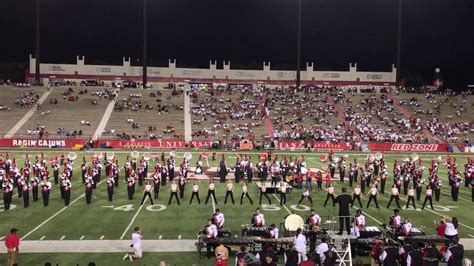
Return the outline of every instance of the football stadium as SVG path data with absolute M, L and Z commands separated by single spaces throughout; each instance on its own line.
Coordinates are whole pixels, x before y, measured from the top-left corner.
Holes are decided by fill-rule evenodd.
M 410 40 L 418 36 L 408 25 L 415 11 L 445 8 L 444 4 L 433 1 L 432 7 L 423 7 L 400 0 L 389 3 L 391 10 L 369 5 L 368 0 L 357 4 L 342 0 L 332 4 L 317 4 L 302 0 L 290 4 L 276 1 L 276 7 L 265 9 L 271 26 L 250 9 L 263 7 L 261 1 L 233 1 L 232 8 L 183 0 L 167 5 L 146 0 L 126 5 L 133 16 L 100 27 L 95 24 L 113 16 L 94 9 L 108 8 L 122 14 L 123 8 L 107 2 L 90 5 L 75 0 L 71 21 L 80 16 L 89 20 L 77 28 L 63 17 L 64 25 L 52 24 L 53 2 L 38 0 L 34 4 L 2 3 L 13 12 L 5 17 L 8 34 L 24 42 L 32 42 L 27 47 L 2 44 L 12 55 L 0 55 L 0 180 L 2 197 L 0 201 L 0 265 L 418 265 L 471 265 L 474 255 L 474 110 L 474 98 L 469 74 L 462 77 L 465 58 L 454 57 L 453 62 L 444 60 L 444 53 L 432 53 L 438 46 L 419 47 Z M 240 41 L 246 52 L 201 43 L 221 41 L 218 37 L 192 35 L 194 30 L 183 28 L 183 20 L 159 30 L 166 16 L 191 16 L 183 8 L 206 12 L 212 7 L 244 20 L 238 28 L 223 19 L 199 18 L 194 26 L 202 32 L 209 28 L 227 36 L 245 34 L 253 37 L 266 48 L 256 48 L 252 40 Z M 333 32 L 348 38 L 384 39 L 391 44 L 373 45 L 373 54 L 361 55 L 368 47 L 327 45 L 327 53 L 354 54 L 349 64 L 338 56 L 324 57 L 325 51 L 314 51 L 320 39 L 331 40 Z M 378 31 L 351 33 L 346 22 L 334 21 L 328 17 L 341 16 L 338 6 L 353 7 L 356 18 L 378 12 L 373 19 L 379 19 Z M 461 26 L 453 34 L 451 21 L 437 27 L 465 42 L 449 46 L 469 58 L 473 41 Z M 430 57 L 422 67 L 414 63 L 409 48 Z M 84 37 L 74 45 L 58 41 L 69 36 L 63 30 Z M 32 28 L 31 37 L 22 37 L 13 29 L 19 25 Z M 335 25 L 334 29 L 313 30 L 324 18 Z M 293 12 L 282 21 L 271 16 L 284 8 Z M 183 34 L 183 42 L 160 43 L 168 40 L 166 35 Z M 97 44 L 105 33 L 118 47 Z M 238 60 L 259 61 L 262 55 L 276 60 L 244 65 Z M 418 23 L 420 28 L 432 30 L 432 17 Z M 273 27 L 278 26 L 283 34 L 294 34 L 291 40 L 282 40 Z M 265 36 L 260 39 L 243 25 L 248 25 Z M 25 60 L 20 68 L 14 65 L 16 54 Z M 321 19 L 309 15 L 309 11 L 321 12 Z M 154 63 L 153 58 L 167 59 L 167 63 Z M 232 47 L 237 43 L 219 42 L 221 46 Z M 383 20 L 386 14 L 394 15 L 394 21 Z M 184 42 L 195 38 L 193 49 Z M 202 58 L 219 58 L 213 59 L 203 66 Z M 457 21 L 462 24 L 466 19 L 460 15 Z M 116 57 L 129 52 L 133 57 Z M 129 39 L 139 44 L 127 46 Z M 168 7 L 170 14 L 159 13 Z M 124 31 L 112 32 L 115 26 Z

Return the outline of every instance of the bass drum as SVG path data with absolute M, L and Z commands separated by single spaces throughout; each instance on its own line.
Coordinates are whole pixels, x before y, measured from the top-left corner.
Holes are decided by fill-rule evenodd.
M 302 217 L 296 214 L 291 214 L 286 217 L 284 223 L 287 234 L 289 232 L 296 232 L 296 231 L 299 227 L 302 231 L 304 228 L 304 221 Z

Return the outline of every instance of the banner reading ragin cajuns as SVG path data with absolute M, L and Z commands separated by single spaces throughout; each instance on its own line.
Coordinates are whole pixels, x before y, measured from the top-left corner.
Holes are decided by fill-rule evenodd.
M 101 147 L 103 143 L 107 147 L 133 149 L 131 148 L 137 149 L 150 147 L 153 148 L 175 148 L 177 149 L 186 148 L 186 142 L 183 140 L 99 140 L 97 147 Z M 208 147 L 213 143 L 210 141 L 192 141 L 190 145 L 194 148 L 201 148 Z
M 62 148 L 71 148 L 78 144 L 83 144 L 88 140 L 80 139 L 62 139 L 64 140 L 58 139 L 0 139 L 0 147 L 14 147 L 47 148 L 55 147 Z
M 307 148 L 307 144 L 310 144 L 312 148 L 318 150 L 318 149 L 325 150 L 347 150 L 352 149 L 352 147 L 350 143 L 342 142 L 335 143 L 327 142 L 311 142 L 307 143 L 303 142 L 278 142 L 278 148 L 283 150 L 296 149 L 302 149 Z
M 374 151 L 403 151 L 426 152 L 447 152 L 450 145 L 448 144 L 420 144 L 398 143 L 369 143 L 369 150 Z

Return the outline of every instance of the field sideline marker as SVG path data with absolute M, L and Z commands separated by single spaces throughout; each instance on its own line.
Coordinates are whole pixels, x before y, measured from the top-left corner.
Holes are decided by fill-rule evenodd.
M 178 240 L 181 240 L 182 236 L 180 235 L 178 235 Z
M 2 236 L 1 238 L 0 236 L 0 241 L 3 241 L 5 237 L 6 236 Z
M 100 240 L 103 240 L 105 236 L 103 234 L 100 238 Z
M 162 239 L 162 235 L 159 235 L 159 240 L 161 240 Z
M 45 239 L 46 237 L 47 236 L 42 236 L 39 240 L 41 241 Z
M 140 205 L 139 209 L 137 211 L 133 217 L 131 221 L 127 227 L 124 231 L 120 238 L 120 240 L 124 240 L 123 239 L 130 228 L 134 222 L 136 218 L 142 209 L 144 205 L 148 199 L 149 198 L 146 198 L 144 204 Z
M 74 200 L 67 206 L 64 207 L 47 219 L 39 225 L 29 232 L 22 237 L 21 236 L 21 240 L 23 240 L 31 234 L 40 228 L 45 224 L 61 213 L 68 208 L 73 204 L 85 196 L 85 194 L 82 194 Z M 104 180 L 103 180 L 96 185 L 98 186 L 106 180 L 105 178 Z
M 79 240 L 83 240 L 85 236 L 83 235 L 82 235 Z
M 214 197 L 215 196 L 211 195 L 212 199 L 213 212 L 215 213 L 216 211 L 216 209 Z
M 60 240 L 64 240 L 66 236 L 64 234 L 60 239 Z

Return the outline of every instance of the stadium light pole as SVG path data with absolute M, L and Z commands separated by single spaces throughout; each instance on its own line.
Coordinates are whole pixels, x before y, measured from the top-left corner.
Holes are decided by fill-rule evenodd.
M 35 80 L 37 85 L 41 84 L 40 83 L 40 0 L 36 0 L 36 38 L 35 65 Z
M 142 70 L 142 80 L 143 88 L 146 88 L 147 82 L 147 0 L 143 0 L 143 51 Z
M 398 0 L 398 19 L 397 38 L 397 55 L 396 62 L 397 69 L 396 76 L 396 85 L 398 89 L 400 85 L 401 59 L 401 44 L 402 24 L 402 0 Z
M 298 29 L 297 30 L 297 63 L 296 82 L 296 86 L 300 88 L 301 80 L 301 33 L 301 12 L 302 6 L 301 8 L 302 2 L 301 4 L 302 0 L 298 0 L 298 13 L 297 20 L 298 18 L 297 25 Z

